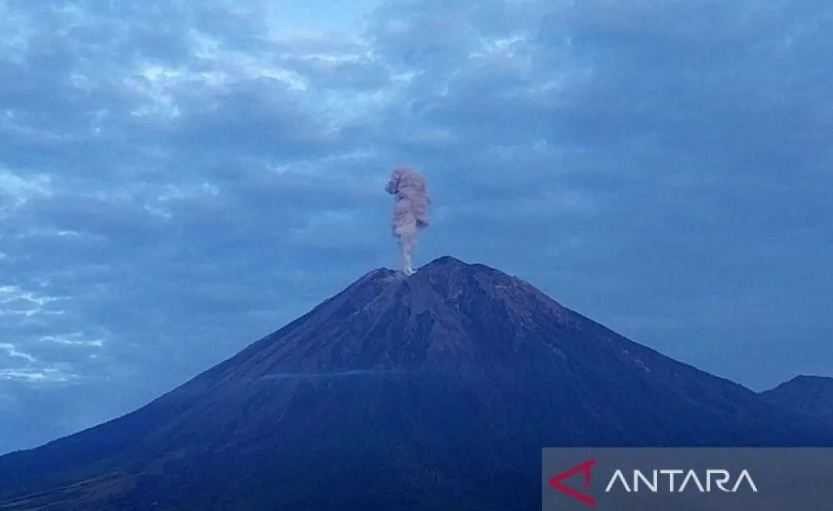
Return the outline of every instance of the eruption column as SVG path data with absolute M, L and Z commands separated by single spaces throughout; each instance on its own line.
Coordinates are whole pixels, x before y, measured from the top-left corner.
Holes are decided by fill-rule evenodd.
M 412 255 L 415 248 L 418 232 L 429 225 L 427 212 L 430 201 L 424 176 L 415 170 L 407 168 L 400 168 L 394 170 L 386 187 L 386 191 L 394 196 L 394 206 L 392 222 L 393 235 L 398 238 L 400 246 L 402 259 L 402 271 L 407 275 L 413 274 Z

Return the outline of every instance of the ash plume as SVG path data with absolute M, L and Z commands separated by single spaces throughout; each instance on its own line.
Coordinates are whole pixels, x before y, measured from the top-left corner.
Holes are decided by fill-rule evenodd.
M 413 274 L 412 255 L 415 248 L 419 231 L 430 225 L 427 212 L 430 201 L 428 196 L 425 178 L 421 173 L 409 168 L 399 168 L 394 170 L 386 187 L 386 191 L 394 196 L 394 206 L 392 222 L 393 235 L 398 238 L 401 250 L 402 270 L 407 276 Z

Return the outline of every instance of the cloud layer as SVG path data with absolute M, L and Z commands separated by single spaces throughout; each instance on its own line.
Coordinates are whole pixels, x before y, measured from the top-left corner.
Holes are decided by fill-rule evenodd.
M 683 1 L 653 2 L 490 0 L 452 7 L 448 2 L 324 2 L 284 12 L 265 1 L 149 1 L 131 6 L 118 3 L 0 0 L 0 302 L 0 452 L 34 445 L 135 408 L 288 321 L 373 266 L 395 266 L 396 250 L 387 230 L 389 199 L 382 191 L 390 168 L 403 163 L 425 170 L 432 187 L 434 225 L 418 252 L 422 260 L 447 253 L 500 267 L 530 280 L 566 304 L 671 355 L 755 387 L 769 386 L 798 372 L 829 373 L 833 350 L 829 341 L 833 207 L 829 200 L 833 177 L 833 104 L 830 99 L 833 8 L 823 2 Z

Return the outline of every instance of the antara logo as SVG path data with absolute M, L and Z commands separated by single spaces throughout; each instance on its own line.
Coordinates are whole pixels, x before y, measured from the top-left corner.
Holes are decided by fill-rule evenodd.
M 716 491 L 727 493 L 736 493 L 745 486 L 754 493 L 758 493 L 757 487 L 748 470 L 744 469 L 735 479 L 727 469 L 707 469 L 699 474 L 694 470 L 672 469 L 654 469 L 649 472 L 650 476 L 639 470 L 633 470 L 629 481 L 622 470 L 616 470 L 610 479 L 605 489 L 605 493 L 609 493 L 618 486 L 627 493 L 638 493 L 643 489 L 654 494 L 665 490 L 669 493 L 683 493 L 690 489 L 703 493 L 709 493 Z
M 548 482 L 553 488 L 567 495 L 589 507 L 596 507 L 596 499 L 591 495 L 584 493 L 564 484 L 563 481 L 580 473 L 584 476 L 584 487 L 589 489 L 592 482 L 592 468 L 596 463 L 596 459 L 589 459 L 564 471 L 553 476 Z
M 647 492 L 654 493 L 682 493 L 689 492 L 710 493 L 714 492 L 735 493 L 746 490 L 758 494 L 758 489 L 749 471 L 744 469 L 735 478 L 729 470 L 721 469 L 708 469 L 701 471 L 673 468 L 675 469 L 655 469 L 644 471 L 636 469 L 629 472 L 617 468 L 609 478 L 604 490 L 607 494 L 620 492 L 631 493 Z M 549 478 L 548 483 L 554 489 L 591 508 L 596 507 L 597 499 L 589 492 L 592 485 L 592 472 L 597 463 L 595 459 L 589 459 Z M 583 476 L 583 491 L 565 483 L 564 481 L 578 475 Z

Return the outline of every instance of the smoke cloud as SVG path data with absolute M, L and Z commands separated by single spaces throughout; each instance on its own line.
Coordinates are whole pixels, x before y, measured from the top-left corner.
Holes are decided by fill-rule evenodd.
M 386 187 L 386 191 L 394 196 L 394 204 L 392 224 L 393 235 L 398 238 L 401 250 L 402 270 L 407 275 L 413 274 L 412 257 L 419 231 L 430 225 L 427 212 L 430 202 L 424 176 L 415 170 L 407 168 L 400 168 L 394 170 Z

